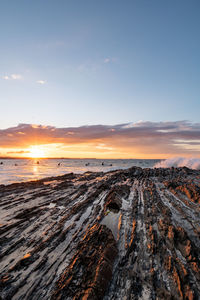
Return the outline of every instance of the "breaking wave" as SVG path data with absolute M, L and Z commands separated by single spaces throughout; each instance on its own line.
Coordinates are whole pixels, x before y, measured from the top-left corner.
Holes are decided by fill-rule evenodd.
M 179 157 L 175 157 L 173 158 L 167 159 L 155 164 L 154 167 L 156 168 L 160 168 L 177 167 L 185 167 L 183 166 L 193 169 L 200 169 L 200 158 L 189 158 Z

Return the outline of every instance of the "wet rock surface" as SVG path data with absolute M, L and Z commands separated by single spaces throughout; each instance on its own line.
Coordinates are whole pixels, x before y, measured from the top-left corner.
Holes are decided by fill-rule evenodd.
M 14 184 L 6 186 L 0 184 L 0 299 L 125 299 L 200 299 L 200 171 L 191 170 L 187 168 L 153 169 L 143 169 L 135 167 L 134 168 L 103 173 L 68 174 L 63 176 L 48 178 L 33 182 Z
M 112 269 L 114 260 L 117 254 L 117 250 L 116 243 L 110 230 L 102 225 L 96 224 L 87 231 L 83 239 L 79 243 L 77 247 L 77 251 L 70 264 L 63 273 L 56 284 L 55 290 L 51 299 L 64 299 L 68 298 L 79 299 L 83 298 L 86 299 L 102 299 L 107 288 L 108 284 L 112 277 Z

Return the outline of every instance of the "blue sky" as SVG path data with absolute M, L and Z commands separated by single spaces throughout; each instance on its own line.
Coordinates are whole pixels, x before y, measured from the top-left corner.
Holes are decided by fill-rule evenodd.
M 0 56 L 0 100 L 1 108 L 0 129 L 15 126 L 20 123 L 49 125 L 59 127 L 64 127 L 101 124 L 116 124 L 132 122 L 136 122 L 140 120 L 152 122 L 186 120 L 199 123 L 200 99 L 200 1 L 170 0 L 166 1 L 156 0 L 149 1 L 137 0 L 126 1 L 112 0 L 108 1 L 87 0 L 81 1 L 53 0 L 38 0 L 30 1 L 24 0 L 0 1 L 0 35 L 1 39 Z

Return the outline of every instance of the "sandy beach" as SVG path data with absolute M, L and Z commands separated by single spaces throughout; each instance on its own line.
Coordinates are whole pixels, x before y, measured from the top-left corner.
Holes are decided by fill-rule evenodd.
M 57 177 L 52 177 L 37 181 L 0 186 L 0 213 L 1 217 L 0 232 L 1 249 L 0 256 L 0 268 L 1 272 L 0 291 L 1 299 L 145 299 L 198 299 L 200 295 L 200 263 L 199 259 L 200 241 L 200 171 L 185 168 L 151 169 L 145 169 L 134 167 L 126 170 L 118 170 L 105 173 L 101 172 L 89 172 L 77 175 L 73 173 Z

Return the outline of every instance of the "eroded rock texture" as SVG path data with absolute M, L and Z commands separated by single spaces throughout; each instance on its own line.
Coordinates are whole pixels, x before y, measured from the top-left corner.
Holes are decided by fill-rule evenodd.
M 95 299 L 128 299 L 200 299 L 200 171 L 194 171 L 186 168 L 170 169 L 142 169 L 137 167 L 126 170 L 122 170 L 105 173 L 87 173 L 80 175 L 68 174 L 63 176 L 33 182 L 0 186 L 0 290 L 1 299 Z

